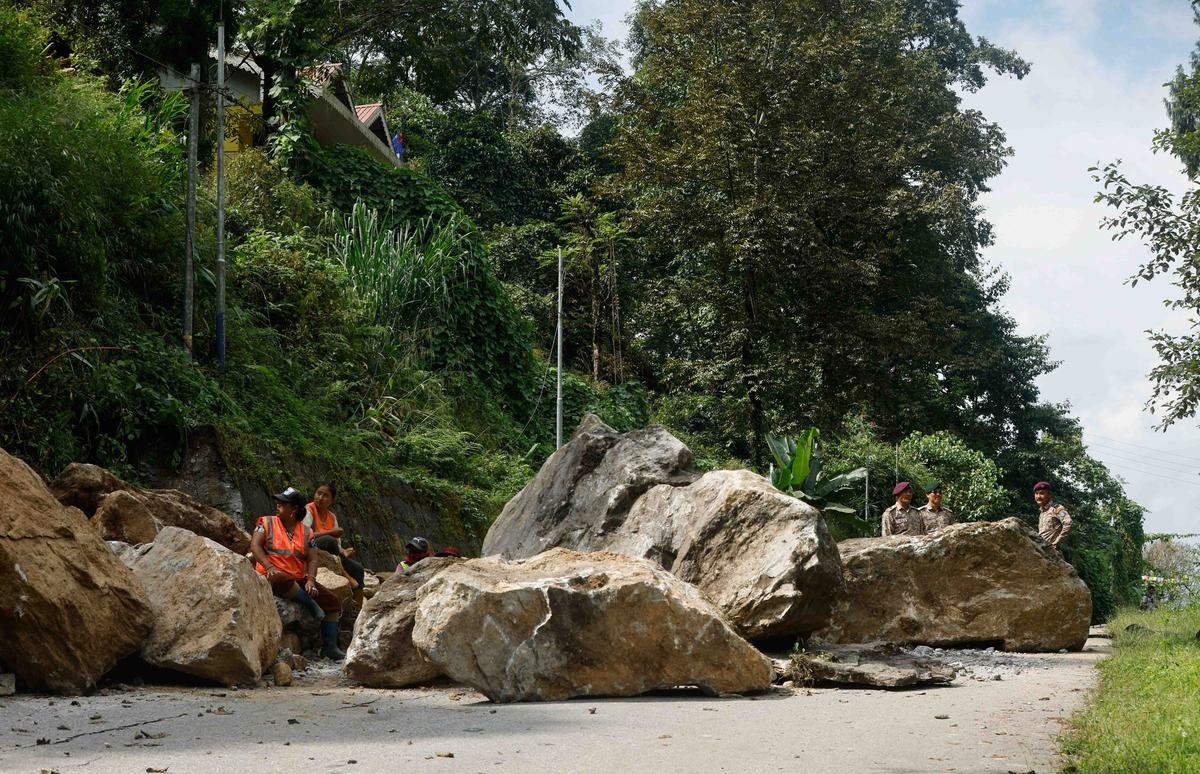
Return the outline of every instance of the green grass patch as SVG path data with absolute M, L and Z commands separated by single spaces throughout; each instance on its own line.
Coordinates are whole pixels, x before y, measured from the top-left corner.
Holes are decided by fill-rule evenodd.
M 1100 663 L 1101 684 L 1091 708 L 1075 717 L 1064 745 L 1067 772 L 1200 772 L 1200 639 L 1200 605 L 1181 609 L 1163 609 L 1150 613 L 1123 610 L 1109 623 L 1114 636 L 1114 655 Z

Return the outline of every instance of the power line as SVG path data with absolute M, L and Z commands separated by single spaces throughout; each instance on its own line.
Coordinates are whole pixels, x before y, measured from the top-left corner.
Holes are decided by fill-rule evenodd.
M 1171 476 L 1165 475 L 1159 472 L 1146 470 L 1130 466 L 1118 465 L 1114 465 L 1110 467 L 1116 468 L 1118 472 L 1136 473 L 1142 475 L 1147 475 L 1171 481 L 1176 483 L 1193 486 L 1200 486 L 1200 479 L 1194 480 L 1188 480 Z
M 1131 462 L 1159 465 L 1177 469 L 1181 472 L 1191 474 L 1200 472 L 1200 465 L 1172 462 L 1143 456 L 1139 457 L 1136 452 L 1112 447 L 1092 445 L 1092 449 L 1096 450 L 1104 457 L 1112 456 Z
M 1200 463 L 1200 456 L 1185 455 L 1159 448 L 1146 446 L 1122 440 L 1110 438 L 1092 433 L 1085 434 L 1110 443 L 1114 443 L 1124 446 L 1128 446 L 1168 456 L 1184 459 L 1188 459 Z

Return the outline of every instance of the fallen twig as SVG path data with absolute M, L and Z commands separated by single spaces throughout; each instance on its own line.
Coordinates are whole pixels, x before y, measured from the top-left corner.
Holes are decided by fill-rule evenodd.
M 109 728 L 83 732 L 51 742 L 54 745 L 65 743 L 82 737 L 101 734 L 128 729 L 160 722 L 167 720 L 176 719 L 189 716 L 191 713 L 185 712 L 176 715 L 136 722 Z M 10 749 L 21 749 L 36 746 L 36 742 L 32 744 L 20 745 Z

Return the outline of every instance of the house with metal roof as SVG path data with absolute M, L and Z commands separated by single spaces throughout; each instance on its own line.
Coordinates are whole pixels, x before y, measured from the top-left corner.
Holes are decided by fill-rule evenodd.
M 302 70 L 300 74 L 311 94 L 307 112 L 315 139 L 323 145 L 344 144 L 362 148 L 380 161 L 400 166 L 400 161 L 391 147 L 390 136 L 382 103 L 356 105 L 343 73 L 341 64 L 329 63 Z M 226 153 L 233 153 L 262 144 L 265 135 L 262 118 L 264 81 L 262 71 L 247 54 L 231 52 L 226 55 L 226 88 L 233 101 L 226 107 Z M 186 78 L 174 71 L 165 70 L 160 73 L 160 82 L 168 91 L 186 88 Z

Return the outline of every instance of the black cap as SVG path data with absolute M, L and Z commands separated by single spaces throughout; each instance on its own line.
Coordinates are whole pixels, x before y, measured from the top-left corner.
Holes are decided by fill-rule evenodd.
M 425 538 L 417 536 L 419 537 L 413 537 L 406 545 L 406 550 L 410 550 L 416 552 L 429 552 L 429 543 Z
M 280 502 L 293 505 L 298 508 L 304 508 L 307 503 L 306 497 L 292 487 L 288 487 L 281 492 L 273 495 L 274 499 Z

